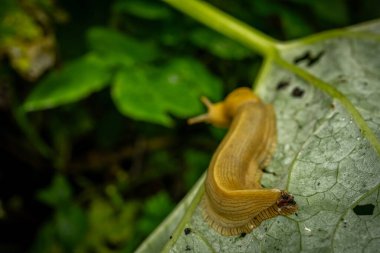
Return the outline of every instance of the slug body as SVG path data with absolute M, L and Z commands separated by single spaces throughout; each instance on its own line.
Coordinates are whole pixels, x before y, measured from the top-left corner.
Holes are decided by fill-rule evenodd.
M 293 213 L 298 209 L 292 195 L 278 189 L 266 189 L 261 187 L 260 181 L 263 169 L 268 165 L 276 144 L 276 121 L 273 106 L 263 103 L 249 88 L 239 88 L 230 93 L 223 102 L 213 104 L 203 97 L 202 100 L 208 108 L 208 113 L 188 120 L 190 124 L 201 122 L 208 122 L 217 126 L 229 127 L 229 131 L 216 151 L 209 166 L 205 183 L 205 196 L 202 201 L 203 215 L 210 226 L 223 235 L 236 235 L 250 232 L 264 220 L 280 215 L 287 215 Z

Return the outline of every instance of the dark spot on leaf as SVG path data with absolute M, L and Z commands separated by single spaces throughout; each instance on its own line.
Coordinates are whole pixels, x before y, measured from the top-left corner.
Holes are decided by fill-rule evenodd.
M 357 215 L 372 215 L 375 207 L 373 204 L 367 204 L 363 205 L 358 205 L 353 208 L 354 213 Z
M 191 233 L 191 228 L 185 228 L 184 231 L 185 235 L 187 235 Z
M 294 58 L 293 63 L 298 64 L 304 61 L 307 61 L 306 65 L 309 67 L 310 67 L 318 62 L 323 55 L 324 55 L 324 51 L 321 51 L 317 54 L 313 56 L 310 51 L 306 51 L 306 52 L 298 57 Z
M 298 218 L 298 213 L 296 213 L 295 214 Z
M 319 61 L 322 56 L 324 55 L 324 51 L 319 52 L 316 56 L 310 58 L 308 63 L 307 66 L 310 67 Z
M 188 245 L 187 244 L 185 250 L 187 251 L 191 251 L 191 247 Z
M 245 231 L 244 233 L 243 231 L 240 235 L 241 238 L 244 238 L 246 235 Z
M 282 90 L 289 86 L 290 82 L 288 81 L 282 80 L 284 81 L 281 81 L 277 84 L 276 89 L 278 90 Z
M 265 168 L 264 170 L 263 168 L 263 172 L 269 174 L 271 174 L 275 176 L 278 175 L 274 172 L 269 171 Z
M 172 236 L 170 236 L 169 239 L 172 239 Z
M 320 182 L 318 182 L 317 185 L 318 187 L 320 184 Z
M 297 64 L 305 60 L 309 59 L 310 55 L 311 55 L 310 51 L 306 51 L 305 53 L 295 58 L 294 57 L 293 63 L 296 64 Z
M 331 109 L 335 109 L 335 104 L 331 103 L 330 106 Z
M 303 96 L 304 94 L 304 90 L 298 87 L 295 87 L 292 91 L 292 93 L 291 93 L 293 97 L 298 97 L 298 98 Z

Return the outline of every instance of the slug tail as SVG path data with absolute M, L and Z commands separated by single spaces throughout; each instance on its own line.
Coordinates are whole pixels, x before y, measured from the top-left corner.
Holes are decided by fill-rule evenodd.
M 239 235 L 243 233 L 249 233 L 255 228 L 261 224 L 258 220 L 253 220 L 247 223 L 238 226 L 233 222 L 226 219 L 215 212 L 211 207 L 206 197 L 204 197 L 201 203 L 202 207 L 202 214 L 204 218 L 208 225 L 220 234 L 226 236 L 234 236 Z

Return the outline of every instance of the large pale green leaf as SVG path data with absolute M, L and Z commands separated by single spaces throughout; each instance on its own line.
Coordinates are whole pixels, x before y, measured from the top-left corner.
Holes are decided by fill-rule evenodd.
M 51 73 L 36 86 L 24 103 L 24 108 L 28 111 L 38 110 L 52 108 L 64 104 L 71 103 L 86 97 L 92 93 L 98 91 L 107 85 L 111 76 L 111 74 L 104 64 L 96 57 L 88 55 L 69 63 L 59 70 Z
M 292 42 L 278 45 L 279 54 L 266 60 L 257 80 L 256 91 L 265 101 L 274 104 L 277 116 L 278 144 L 275 155 L 267 170 L 274 173 L 266 173 L 261 181 L 263 185 L 287 190 L 294 195 L 299 207 L 297 214 L 287 217 L 278 217 L 265 221 L 251 233 L 243 237 L 223 237 L 208 226 L 202 218 L 198 203 L 203 194 L 203 177 L 189 195 L 150 237 L 141 246 L 137 252 L 226 252 L 377 252 L 380 245 L 380 158 L 379 154 L 380 120 L 380 21 L 372 23 L 347 29 L 328 32 Z M 191 233 L 185 234 L 184 227 L 191 228 Z

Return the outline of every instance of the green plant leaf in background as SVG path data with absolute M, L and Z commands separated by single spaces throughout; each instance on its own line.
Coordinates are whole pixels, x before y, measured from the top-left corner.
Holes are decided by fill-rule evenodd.
M 67 182 L 66 178 L 61 175 L 56 175 L 53 179 L 51 185 L 47 188 L 40 191 L 37 196 L 39 200 L 52 207 L 57 207 L 68 204 L 72 197 L 72 190 L 70 186 L 69 182 Z
M 131 0 L 127 1 L 117 1 L 113 7 L 113 10 L 120 13 L 125 12 L 141 18 L 152 20 L 167 19 L 171 14 L 171 13 L 168 7 L 158 1 L 135 0 Z
M 56 247 L 57 240 L 61 244 L 62 248 L 69 252 L 73 251 L 73 250 L 84 237 L 87 231 L 88 226 L 87 219 L 85 212 L 80 206 L 73 202 L 73 195 L 71 187 L 69 183 L 65 177 L 59 174 L 57 174 L 53 179 L 51 185 L 38 193 L 37 198 L 46 204 L 54 208 L 55 212 L 52 220 L 45 224 L 41 232 L 37 236 L 35 244 L 33 248 L 33 252 L 50 252 Z
M 163 251 L 168 252 L 267 252 L 377 252 L 379 244 L 380 208 L 378 197 L 380 193 L 380 158 L 379 154 L 380 122 L 380 89 L 379 58 L 373 56 L 380 54 L 380 20 L 372 23 L 343 30 L 327 32 L 291 42 L 277 45 L 278 54 L 272 55 L 266 59 L 256 83 L 256 92 L 267 102 L 273 104 L 276 110 L 278 134 L 278 144 L 275 155 L 262 180 L 263 185 L 270 188 L 286 189 L 294 195 L 299 207 L 297 214 L 289 217 L 280 216 L 266 221 L 245 237 L 223 237 L 208 226 L 203 219 L 198 203 L 203 194 L 203 177 L 185 199 L 151 236 L 140 247 L 137 252 Z M 209 14 L 220 21 L 225 18 L 224 14 L 219 16 L 209 9 Z M 184 227 L 190 228 L 192 233 L 184 233 Z M 177 7 L 172 0 L 166 0 Z M 258 48 L 264 51 L 268 48 Z
M 303 22 L 303 19 L 298 13 L 291 10 L 285 10 L 287 9 L 279 11 L 281 20 L 281 23 L 285 33 L 286 33 L 287 38 L 296 38 L 306 34 L 311 34 L 313 31 L 312 27 L 307 23 Z M 297 24 L 296 26 L 293 24 Z
M 139 221 L 137 225 L 138 229 L 142 231 L 143 234 L 146 234 L 153 230 L 165 217 L 174 207 L 174 204 L 167 192 L 162 191 L 146 200 L 143 207 L 143 218 Z M 157 212 L 157 210 L 161 210 L 161 212 Z
M 127 116 L 137 119 L 160 124 L 168 126 L 172 124 L 172 120 L 168 114 L 169 113 L 182 118 L 200 112 L 202 109 L 199 99 L 202 95 L 215 99 L 220 98 L 221 94 L 221 84 L 219 80 L 211 75 L 199 62 L 189 58 L 183 58 L 181 59 L 174 59 L 165 66 L 161 66 L 160 70 L 153 68 L 137 68 L 121 70 L 117 75 L 114 83 L 112 87 L 112 96 L 115 103 L 120 111 Z
M 137 63 L 147 62 L 153 60 L 158 56 L 158 52 L 155 46 L 152 44 L 142 42 L 114 30 L 98 27 L 94 27 L 88 31 L 87 38 L 89 47 L 95 54 L 101 58 L 102 62 L 110 66 L 131 66 Z
M 96 249 L 96 252 L 113 252 L 107 245 L 113 245 L 116 247 L 120 247 L 125 244 L 129 245 L 134 235 L 135 217 L 138 210 L 139 204 L 134 201 L 125 202 L 120 208 L 116 208 L 106 200 L 100 198 L 92 201 L 89 208 L 88 217 L 89 228 L 86 237 L 77 249 L 77 252 L 88 252 Z M 107 244 L 103 243 L 107 241 Z
M 168 126 L 173 123 L 172 119 L 169 114 L 183 118 L 199 113 L 203 109 L 198 99 L 202 96 L 207 96 L 213 99 L 221 98 L 222 87 L 220 80 L 215 77 L 199 62 L 191 58 L 183 58 L 173 59 L 157 68 L 151 61 L 156 60 L 159 55 L 157 48 L 151 44 L 139 41 L 113 30 L 99 27 L 94 27 L 86 34 L 91 53 L 68 64 L 58 71 L 52 73 L 40 83 L 31 93 L 24 103 L 24 108 L 28 111 L 47 109 L 83 99 L 92 93 L 100 90 L 110 83 L 110 79 L 114 78 L 112 85 L 112 96 L 115 103 L 120 112 L 129 117 L 136 119 Z M 115 67 L 117 74 L 113 76 Z
M 213 31 L 209 29 L 203 28 L 198 28 L 191 33 L 191 37 L 192 42 L 200 47 L 208 50 L 215 55 L 221 58 L 238 60 L 239 59 L 243 59 L 249 56 L 254 54 L 252 51 L 232 40 Z
M 28 111 L 47 109 L 61 105 L 77 101 L 88 96 L 92 93 L 98 91 L 106 86 L 109 82 L 111 76 L 105 65 L 100 60 L 100 59 L 91 55 L 87 55 L 72 62 L 63 67 L 61 70 L 49 74 L 31 93 L 24 103 L 24 109 Z
M 50 21 L 48 17 L 42 22 L 37 22 L 28 11 L 21 7 L 21 4 L 10 0 L 3 0 L 1 4 L 0 17 L 0 58 L 7 56 L 13 69 L 14 69 L 25 79 L 31 81 L 35 81 L 48 69 L 54 65 L 56 58 L 55 47 L 56 47 L 54 37 L 46 27 Z M 36 10 L 40 8 L 37 3 L 35 6 Z M 51 7 L 50 2 L 46 5 Z
M 63 209 L 58 209 L 55 215 L 53 222 L 55 226 L 57 238 L 61 242 L 64 249 L 69 252 L 76 248 L 79 242 L 81 242 L 85 236 L 87 231 L 87 218 L 84 210 L 80 207 L 71 203 Z
M 302 3 L 309 5 L 311 10 L 324 21 L 330 22 L 336 25 L 341 25 L 346 23 L 348 19 L 349 15 L 347 8 L 346 2 L 344 0 L 334 1 L 334 2 L 327 0 L 323 0 L 311 3 L 310 1 L 301 0 L 297 0 L 297 2 Z M 333 10 L 335 11 L 330 11 Z

